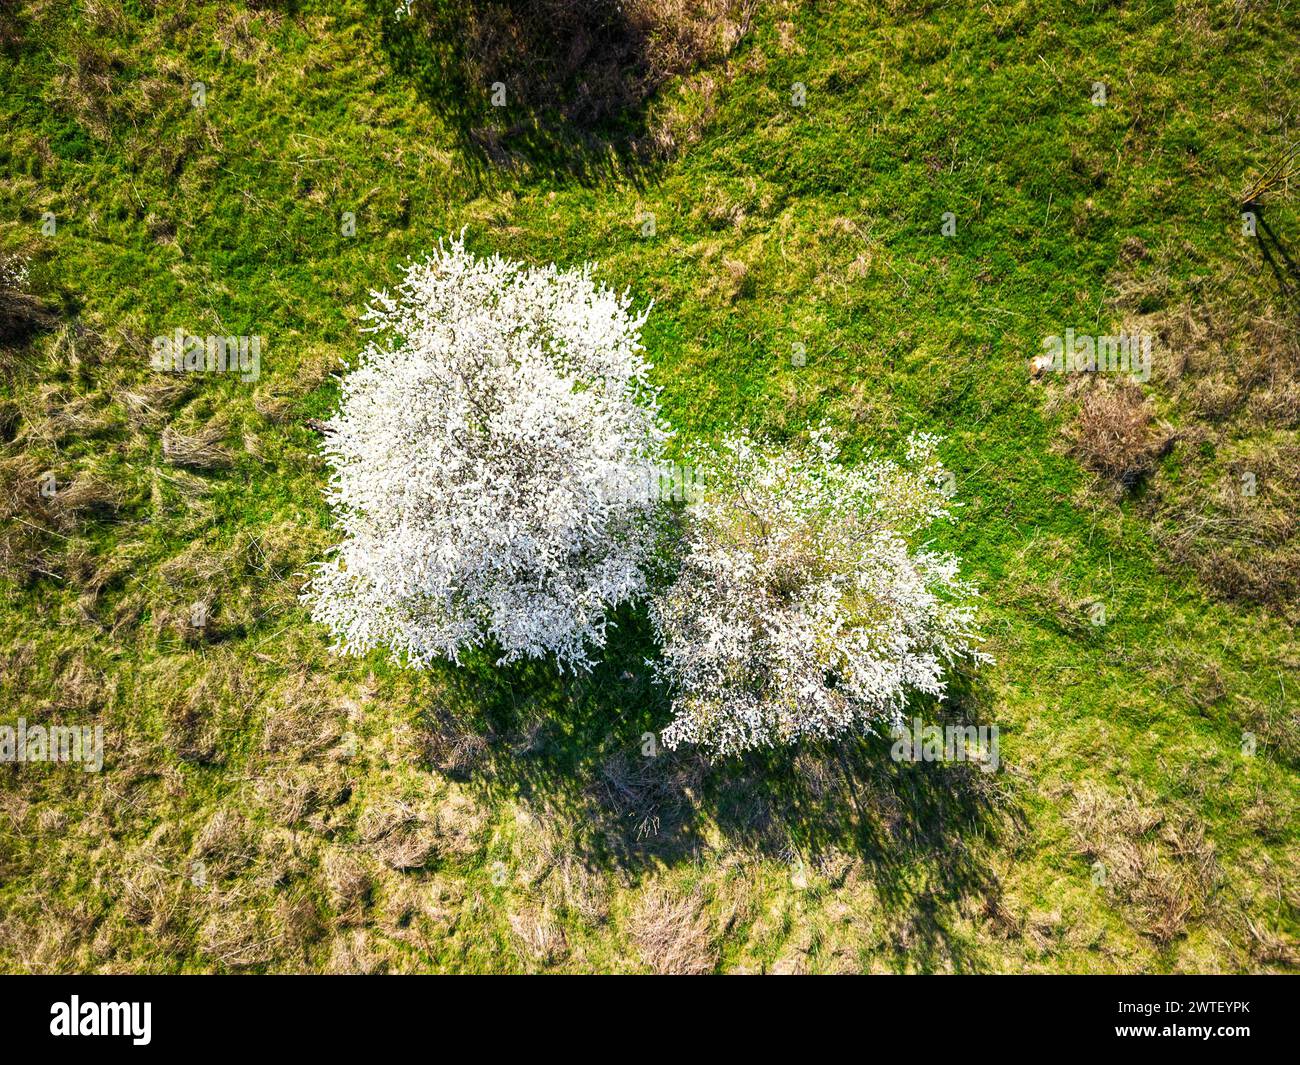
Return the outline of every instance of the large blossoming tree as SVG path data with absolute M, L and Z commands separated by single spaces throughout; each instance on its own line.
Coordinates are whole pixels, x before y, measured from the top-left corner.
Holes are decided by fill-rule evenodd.
M 566 668 L 587 666 L 592 649 L 604 644 L 607 611 L 645 591 L 657 509 L 651 487 L 666 435 L 638 337 L 645 316 L 631 313 L 629 298 L 594 282 L 589 269 L 538 268 L 468 253 L 461 238 L 409 268 L 396 293 L 374 293 L 366 327 L 374 336 L 344 380 L 341 407 L 326 425 L 326 454 L 333 468 L 328 496 L 345 537 L 305 588 L 315 619 L 331 628 L 343 652 L 361 653 L 380 646 L 417 666 L 487 645 L 504 661 L 549 655 Z

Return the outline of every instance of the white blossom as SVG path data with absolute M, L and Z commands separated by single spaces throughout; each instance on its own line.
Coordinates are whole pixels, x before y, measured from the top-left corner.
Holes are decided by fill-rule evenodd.
M 29 283 L 29 274 L 27 262 L 17 255 L 0 258 L 0 288 L 18 292 L 26 291 Z
M 502 661 L 553 655 L 562 667 L 587 667 L 591 648 L 604 645 L 607 610 L 644 593 L 656 511 L 654 498 L 634 486 L 651 485 L 667 434 L 638 335 L 646 315 L 630 313 L 630 299 L 592 281 L 591 269 L 534 268 L 497 257 L 483 260 L 466 251 L 462 236 L 410 267 L 396 293 L 373 292 L 366 331 L 375 334 L 344 381 L 340 410 L 327 422 L 325 451 L 333 471 L 327 495 L 345 537 L 303 593 L 316 619 L 330 627 L 344 653 L 363 653 L 380 645 L 417 666 L 479 646 L 495 647 Z
M 910 692 L 943 696 L 945 669 L 959 659 L 991 661 L 974 647 L 972 588 L 959 578 L 957 558 L 910 542 L 931 523 L 950 516 L 946 474 L 934 454 L 935 437 L 920 434 L 910 438 L 905 465 L 875 458 L 853 468 L 840 462 L 829 431 L 817 429 L 806 449 L 781 452 L 740 437 L 730 437 L 708 458 L 707 490 L 686 512 L 681 568 L 675 582 L 651 599 L 651 614 L 662 648 L 654 671 L 672 692 L 674 719 L 662 736 L 669 747 L 690 742 L 718 755 L 878 728 L 898 722 Z

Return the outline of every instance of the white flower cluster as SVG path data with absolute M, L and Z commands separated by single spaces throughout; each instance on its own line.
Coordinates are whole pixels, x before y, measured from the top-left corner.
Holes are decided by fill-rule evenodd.
M 904 466 L 880 458 L 852 468 L 841 464 L 827 430 L 817 430 L 806 452 L 772 451 L 742 438 L 729 438 L 708 462 L 708 490 L 687 511 L 682 563 L 676 581 L 651 599 L 651 612 L 661 645 L 661 658 L 651 665 L 674 694 L 674 719 L 663 735 L 667 746 L 691 743 L 720 754 L 886 726 L 897 721 L 910 691 L 943 695 L 945 667 L 959 658 L 990 660 L 974 648 L 973 609 L 963 601 L 975 591 L 958 578 L 958 560 L 949 554 L 909 546 L 909 539 L 934 521 L 949 515 L 945 473 L 934 454 L 935 437 L 913 435 Z
M 17 255 L 0 258 L 0 289 L 18 292 L 26 291 L 29 281 L 29 273 L 26 261 Z
M 462 237 L 410 268 L 395 295 L 373 293 L 367 330 L 375 335 L 344 382 L 340 411 L 327 423 L 325 452 L 333 468 L 328 497 L 344 530 L 344 540 L 305 588 L 315 619 L 329 626 L 346 654 L 382 647 L 418 666 L 483 645 L 499 648 L 501 661 L 554 655 L 561 667 L 584 667 L 605 638 L 607 611 L 644 592 L 658 506 L 653 496 L 634 487 L 654 483 L 666 435 L 638 337 L 645 317 L 631 314 L 629 299 L 593 282 L 589 269 L 532 268 L 496 257 L 483 260 L 466 251 Z

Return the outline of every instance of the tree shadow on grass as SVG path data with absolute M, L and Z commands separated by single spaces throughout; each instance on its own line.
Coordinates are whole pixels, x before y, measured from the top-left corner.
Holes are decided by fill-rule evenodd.
M 1243 205 L 1243 209 L 1253 212 L 1257 217 L 1256 239 L 1261 255 L 1271 270 L 1283 299 L 1300 306 L 1300 267 L 1286 245 L 1266 220 L 1263 204 L 1248 202 Z
M 591 183 L 607 179 L 645 185 L 662 157 L 648 126 L 647 110 L 654 93 L 665 80 L 710 57 L 725 5 L 717 2 L 685 7 L 665 21 L 654 4 L 583 0 L 413 0 L 408 12 L 390 0 L 371 0 L 382 25 L 382 44 L 396 71 L 410 81 L 454 131 L 475 179 L 488 184 L 502 168 Z
M 857 861 L 893 929 L 898 963 L 920 969 L 980 967 L 954 929 L 966 903 L 996 911 L 1001 888 L 988 860 L 988 848 L 1022 821 L 1001 776 L 982 771 L 975 762 L 901 762 L 891 759 L 891 738 L 868 737 L 761 752 L 711 763 L 696 752 L 658 748 L 657 733 L 670 718 L 667 696 L 650 678 L 645 662 L 655 649 L 645 616 L 624 609 L 602 660 L 588 675 L 560 677 L 547 662 L 499 667 L 485 660 L 453 672 L 450 679 L 459 704 L 476 708 L 454 722 L 445 710 L 431 711 L 427 727 L 444 742 L 434 745 L 434 767 L 457 774 L 487 802 L 524 800 L 542 819 L 557 825 L 582 861 L 634 875 L 722 850 L 813 867 L 836 887 Z M 918 702 L 913 711 L 927 723 L 978 723 L 987 698 L 968 681 L 957 676 L 946 703 Z M 474 738 L 475 756 L 450 761 L 435 754 L 460 749 L 447 733 Z

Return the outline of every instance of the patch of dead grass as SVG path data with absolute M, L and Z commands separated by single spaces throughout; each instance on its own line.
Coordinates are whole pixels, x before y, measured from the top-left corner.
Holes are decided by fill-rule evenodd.
M 1119 794 L 1088 783 L 1077 789 L 1065 815 L 1081 854 L 1098 872 L 1102 889 L 1122 910 L 1135 929 L 1163 945 L 1185 934 L 1191 923 L 1206 916 L 1220 877 L 1215 851 L 1206 838 L 1203 824 L 1185 818 L 1179 819 L 1143 803 L 1132 790 Z
M 657 974 L 676 975 L 695 975 L 711 973 L 718 963 L 718 953 L 702 894 L 679 895 L 662 885 L 654 884 L 643 893 L 628 921 L 628 933 L 637 947 L 644 962 Z
M 165 428 L 162 437 L 162 448 L 164 460 L 172 465 L 203 470 L 228 469 L 233 463 L 233 453 L 221 443 L 229 431 L 225 424 L 219 421 L 214 421 L 190 434 L 184 433 L 172 426 Z

